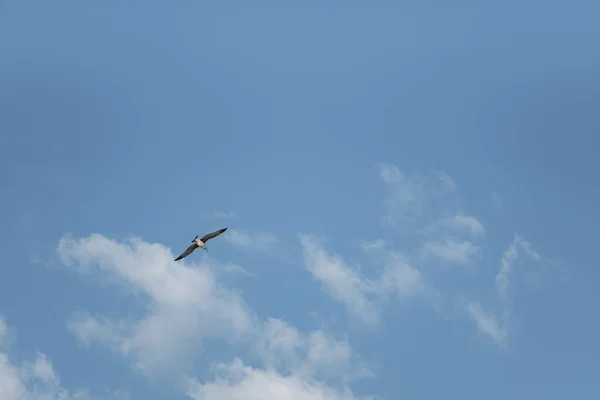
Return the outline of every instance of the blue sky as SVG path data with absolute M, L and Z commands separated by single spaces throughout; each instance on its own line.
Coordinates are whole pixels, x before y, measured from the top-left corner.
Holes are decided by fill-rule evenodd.
M 600 394 L 595 367 L 600 356 L 597 281 L 600 192 L 597 185 L 600 84 L 598 1 L 410 2 L 237 1 L 180 3 L 130 0 L 126 2 L 8 1 L 0 3 L 0 210 L 3 259 L 0 277 L 0 399 L 42 399 L 350 400 L 359 399 L 592 399 Z M 194 237 L 227 226 L 228 231 L 181 262 L 172 261 Z

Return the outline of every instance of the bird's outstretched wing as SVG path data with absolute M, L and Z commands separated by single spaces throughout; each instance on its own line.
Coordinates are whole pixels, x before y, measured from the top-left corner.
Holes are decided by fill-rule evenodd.
M 226 227 L 208 234 L 207 234 L 203 237 L 201 239 L 202 242 L 205 243 L 209 240 L 218 236 L 227 230 L 227 227 Z
M 197 247 L 198 246 L 195 243 L 191 245 L 181 254 L 173 261 L 177 261 L 186 257 L 192 253 Z

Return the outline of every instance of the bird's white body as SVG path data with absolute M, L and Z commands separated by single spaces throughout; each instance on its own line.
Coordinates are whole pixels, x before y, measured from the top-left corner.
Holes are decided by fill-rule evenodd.
M 207 250 L 206 245 L 200 239 L 196 238 L 195 238 L 193 242 L 197 246 L 205 250 Z

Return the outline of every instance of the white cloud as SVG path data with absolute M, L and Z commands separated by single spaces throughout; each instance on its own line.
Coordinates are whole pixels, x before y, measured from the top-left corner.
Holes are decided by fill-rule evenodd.
M 447 220 L 448 225 L 458 231 L 466 230 L 472 234 L 477 236 L 485 234 L 485 230 L 482 224 L 475 217 L 466 215 L 457 215 Z
M 229 230 L 228 235 L 224 237 L 233 245 L 240 248 L 257 250 L 262 251 L 267 251 L 274 247 L 280 240 L 274 235 L 268 232 L 262 231 L 254 233 L 248 233 L 247 231 Z
M 201 383 L 187 377 L 186 382 L 188 396 L 194 399 L 229 400 L 277 399 L 286 400 L 333 400 L 338 399 L 351 400 L 358 399 L 347 386 L 348 379 L 358 373 L 362 376 L 371 376 L 367 369 L 355 369 L 353 361 L 354 355 L 348 343 L 336 340 L 321 330 L 317 330 L 306 334 L 300 333 L 297 329 L 278 319 L 268 319 L 263 327 L 261 336 L 257 344 L 257 351 L 264 363 L 263 368 L 249 366 L 237 358 L 230 363 L 217 365 L 215 369 L 217 376 L 212 382 Z
M 471 262 L 474 257 L 481 253 L 480 247 L 471 241 L 456 236 L 467 234 L 471 237 L 480 237 L 485 235 L 485 229 L 479 220 L 473 216 L 463 213 L 459 206 L 458 187 L 452 178 L 445 171 L 433 171 L 428 174 L 414 173 L 409 177 L 393 165 L 383 163 L 380 167 L 380 176 L 386 185 L 388 192 L 385 202 L 387 210 L 386 215 L 386 221 L 393 225 L 403 221 L 404 235 L 411 235 L 410 228 L 415 230 L 411 233 L 415 237 L 425 235 L 428 241 L 422 245 L 421 253 L 425 255 L 433 255 L 453 263 L 467 264 Z M 374 249 L 374 246 L 362 245 L 366 249 Z M 382 247 L 382 243 L 375 243 Z
M 61 386 L 60 380 L 51 363 L 43 353 L 38 353 L 34 362 L 25 362 L 18 364 L 11 362 L 7 353 L 0 352 L 0 400 L 82 400 L 91 398 L 86 390 L 79 390 L 69 391 Z M 6 322 L 2 316 L 0 316 L 0 326 L 6 336 L 8 329 Z
M 262 334 L 257 343 L 257 352 L 269 367 L 290 368 L 295 366 L 297 351 L 303 346 L 304 339 L 298 330 L 279 319 L 269 318 L 264 325 Z
M 530 244 L 519 235 L 517 234 L 510 245 L 504 252 L 501 259 L 501 266 L 496 276 L 496 289 L 498 294 L 501 298 L 506 299 L 507 295 L 510 274 L 514 264 L 517 260 L 519 256 L 519 249 L 528 256 L 534 260 L 538 261 L 542 258 L 537 252 L 533 250 Z
M 83 274 L 92 272 L 94 266 L 101 275 L 130 289 L 133 293 L 146 295 L 150 303 L 147 315 L 139 320 L 124 319 L 117 320 L 94 316 L 85 312 L 74 313 L 68 326 L 82 343 L 100 342 L 133 360 L 136 367 L 146 372 L 169 369 L 184 365 L 197 351 L 206 338 L 234 338 L 251 333 L 254 327 L 254 316 L 248 309 L 244 301 L 236 294 L 222 287 L 217 283 L 209 265 L 203 263 L 193 266 L 174 262 L 172 252 L 163 245 L 148 243 L 137 238 L 121 243 L 96 234 L 77 239 L 66 236 L 60 240 L 57 251 L 63 263 Z
M 431 286 L 427 284 L 423 274 L 409 264 L 406 258 L 395 252 L 390 252 L 387 257 L 386 268 L 381 277 L 379 284 L 383 292 L 391 291 L 402 297 L 407 297 L 433 290 Z
M 301 375 L 307 377 L 318 375 L 322 378 L 331 378 L 356 377 L 370 374 L 366 368 L 354 360 L 355 356 L 349 343 L 345 340 L 338 340 L 322 330 L 316 330 L 306 334 L 301 333 L 294 327 L 279 319 L 269 318 L 263 326 L 261 335 L 257 342 L 256 349 L 267 368 L 276 369 Z
M 404 237 L 409 237 L 404 242 L 411 242 L 418 251 L 412 252 L 426 257 L 418 261 L 427 261 L 430 256 L 447 263 L 473 266 L 483 253 L 482 247 L 478 241 L 485 237 L 486 231 L 482 223 L 475 217 L 467 214 L 461 209 L 457 185 L 451 177 L 442 171 L 428 174 L 413 173 L 409 176 L 391 164 L 380 165 L 380 176 L 387 187 L 386 214 L 387 221 L 393 225 L 402 222 L 399 226 Z M 501 301 L 499 309 L 502 315 L 501 319 L 489 312 L 477 301 L 469 303 L 466 308 L 478 330 L 503 347 L 507 346 L 510 305 L 508 301 L 508 292 L 509 282 L 517 264 L 523 261 L 523 255 L 535 261 L 543 259 L 520 235 L 515 235 L 512 242 L 502 255 L 499 270 L 495 278 L 495 289 Z M 396 285 L 410 295 L 417 293 L 438 293 L 435 288 L 429 287 L 425 279 L 410 268 L 410 262 L 404 261 L 409 267 L 405 269 L 387 269 L 381 282 L 394 282 L 396 277 L 400 276 Z M 385 248 L 382 243 L 371 244 L 367 242 L 362 248 L 371 252 Z M 503 201 L 496 192 L 492 192 L 492 199 L 498 207 L 503 207 Z M 393 252 L 393 245 L 386 244 L 387 253 Z M 380 290 L 386 292 L 385 287 Z
M 384 202 L 387 210 L 386 215 L 386 221 L 390 224 L 395 225 L 400 222 L 409 222 L 418 220 L 424 217 L 424 211 L 427 210 L 430 215 L 434 210 L 430 207 L 446 196 L 452 194 L 456 191 L 457 187 L 453 179 L 446 173 L 442 171 L 434 171 L 426 175 L 418 173 L 414 173 L 409 176 L 399 170 L 396 166 L 389 164 L 380 164 L 379 169 L 380 176 L 386 186 L 388 193 Z
M 474 321 L 479 331 L 493 339 L 497 344 L 503 347 L 507 345 L 507 339 L 508 337 L 506 329 L 498 320 L 496 316 L 485 311 L 479 302 L 472 302 L 467 305 L 467 310 L 469 314 Z
M 385 201 L 387 209 L 387 221 L 391 223 L 395 223 L 402 219 L 408 219 L 420 216 L 423 206 L 421 201 L 423 197 L 422 188 L 418 183 L 414 183 L 395 166 L 386 164 L 380 166 L 380 175 L 384 182 L 389 188 L 389 195 Z
M 254 398 L 307 398 L 355 398 L 346 385 L 353 377 L 368 375 L 367 370 L 358 363 L 347 341 L 337 340 L 320 329 L 304 334 L 281 320 L 269 318 L 265 323 L 259 324 L 258 319 L 238 296 L 218 285 L 208 265 L 202 264 L 193 268 L 183 263 L 174 263 L 172 251 L 159 244 L 151 244 L 135 238 L 123 243 L 108 239 L 98 234 L 79 239 L 65 237 L 59 242 L 58 253 L 63 262 L 81 273 L 91 273 L 91 267 L 119 282 L 147 296 L 151 305 L 149 314 L 140 320 L 115 320 L 82 312 L 74 313 L 68 325 L 82 344 L 100 342 L 131 360 L 135 366 L 146 372 L 169 368 L 181 372 L 177 365 L 188 359 L 207 338 L 227 338 L 248 340 L 264 365 L 264 369 L 245 365 L 238 358 L 229 364 L 222 364 L 220 370 L 228 373 L 214 381 L 201 383 L 186 377 L 186 391 L 191 398 L 220 399 Z M 50 376 L 43 368 L 38 368 L 40 375 Z M 273 397 L 269 394 L 280 394 L 285 397 Z
M 300 239 L 305 259 L 306 266 L 313 277 L 322 283 L 326 292 L 334 299 L 346 305 L 349 312 L 358 317 L 364 322 L 368 324 L 376 323 L 378 318 L 378 314 L 376 309 L 368 297 L 368 293 L 373 290 L 372 284 L 367 280 L 362 278 L 357 270 L 351 268 L 338 256 L 329 255 L 317 241 L 315 237 L 301 233 Z
M 445 184 L 448 189 L 452 190 L 456 190 L 457 186 L 455 182 L 451 176 L 444 171 L 437 171 L 436 173 L 440 181 Z
M 453 179 L 444 171 L 435 171 L 427 175 L 413 172 L 411 179 L 395 166 L 383 163 L 380 167 L 380 175 L 387 187 L 389 192 L 386 201 L 388 222 L 397 222 L 402 219 L 422 224 L 415 226 L 414 237 L 426 234 L 427 240 L 421 247 L 421 255 L 431 255 L 449 262 L 463 264 L 468 264 L 481 253 L 481 248 L 470 240 L 462 239 L 456 236 L 465 233 L 474 237 L 479 237 L 485 235 L 485 229 L 479 220 L 473 216 L 463 214 L 458 206 L 458 199 L 457 186 Z
M 242 267 L 236 264 L 232 263 L 225 263 L 221 265 L 220 270 L 221 271 L 231 274 L 234 274 L 246 276 L 252 276 L 254 275 Z
M 17 367 L 11 365 L 6 354 L 0 352 L 0 398 L 8 400 L 19 400 L 25 397 L 27 390 L 20 378 L 20 373 Z
M 228 400 L 261 398 L 304 399 L 358 399 L 349 388 L 349 380 L 367 371 L 361 367 L 348 342 L 336 339 L 322 330 L 305 333 L 279 319 L 269 318 L 262 325 L 240 296 L 218 284 L 212 265 L 203 261 L 191 265 L 192 258 L 180 263 L 173 262 L 173 254 L 167 247 L 136 239 L 120 242 L 95 234 L 84 238 L 62 237 L 57 251 L 63 262 L 82 274 L 96 273 L 127 288 L 129 292 L 147 297 L 151 303 L 147 314 L 141 319 L 115 319 L 80 311 L 73 314 L 68 326 L 82 344 L 101 343 L 131 360 L 136 367 L 144 371 L 175 369 L 199 351 L 207 339 L 249 339 L 261 365 L 237 358 L 218 365 L 216 379 L 187 379 L 187 395 L 195 399 Z M 456 183 L 444 172 L 406 176 L 393 165 L 381 165 L 380 173 L 390 192 L 386 201 L 388 222 L 411 220 L 436 229 L 424 244 L 421 230 L 414 230 L 416 240 L 402 246 L 415 246 L 404 253 L 394 250 L 393 235 L 386 235 L 386 240 L 362 241 L 361 247 L 378 262 L 363 275 L 359 268 L 351 267 L 341 256 L 327 251 L 315 236 L 299 234 L 306 268 L 332 299 L 345 307 L 347 313 L 367 326 L 375 326 L 380 322 L 381 301 L 393 296 L 400 300 L 419 296 L 437 300 L 439 292 L 414 265 L 420 251 L 452 263 L 469 264 L 482 250 L 474 241 L 483 239 L 487 231 L 475 217 L 466 214 L 453 202 L 458 199 Z M 500 320 L 474 300 L 465 307 L 479 331 L 505 347 L 507 342 L 508 309 Z M 229 230 L 226 240 L 238 248 L 270 251 L 279 244 L 279 239 L 270 233 Z M 527 242 L 517 236 L 503 257 L 496 281 L 498 293 L 506 293 L 509 273 L 519 252 L 540 258 Z M 417 255 L 413 261 L 406 254 Z
M 518 254 L 516 244 L 514 241 L 504 252 L 501 259 L 501 266 L 497 274 L 495 279 L 496 283 L 496 290 L 498 294 L 501 298 L 506 298 L 509 279 L 509 275 L 512 265 L 516 259 Z
M 190 398 L 197 400 L 262 400 L 266 399 L 293 400 L 367 400 L 372 398 L 357 397 L 347 388 L 333 388 L 319 381 L 292 374 L 282 374 L 273 369 L 260 369 L 245 365 L 241 360 L 236 359 L 229 364 L 221 364 L 217 365 L 218 377 L 213 382 L 202 384 L 194 380 L 189 379 L 187 393 Z
M 32 375 L 39 378 L 46 383 L 57 382 L 58 378 L 55 373 L 53 367 L 47 359 L 45 355 L 40 354 L 34 363 L 32 367 Z
M 304 254 L 306 267 L 316 280 L 321 282 L 325 291 L 333 299 L 345 305 L 349 314 L 356 316 L 366 325 L 374 325 L 378 323 L 379 311 L 375 304 L 378 299 L 389 293 L 396 293 L 399 297 L 404 298 L 420 294 L 430 293 L 434 290 L 425 280 L 424 276 L 416 269 L 409 264 L 406 258 L 393 251 L 385 251 L 382 263 L 383 268 L 377 270 L 378 275 L 372 279 L 362 276 L 359 271 L 348 266 L 341 257 L 329 254 L 313 235 L 301 234 L 300 239 Z M 381 247 L 377 246 L 374 250 L 381 250 Z
M 447 261 L 462 264 L 469 264 L 473 259 L 473 258 L 481 253 L 481 249 L 469 241 L 459 242 L 453 239 L 447 239 L 442 242 L 432 242 L 426 243 L 423 247 L 424 254 L 429 255 L 433 255 Z
M 375 251 L 383 249 L 386 246 L 387 242 L 381 239 L 377 239 L 377 240 L 369 242 L 370 241 L 366 241 L 362 243 L 361 244 L 362 249 L 367 252 Z
M 515 234 L 513 240 L 502 254 L 500 262 L 500 268 L 495 278 L 496 292 L 501 301 L 501 306 L 503 311 L 501 323 L 495 315 L 485 311 L 479 302 L 472 302 L 466 307 L 469 313 L 475 322 L 479 331 L 491 337 L 499 345 L 506 347 L 508 338 L 508 327 L 510 311 L 510 306 L 508 301 L 508 290 L 509 278 L 515 264 L 519 260 L 521 253 L 536 261 L 542 260 L 542 257 L 532 247 L 529 242 L 519 235 Z
M 465 234 L 472 238 L 480 238 L 485 235 L 485 229 L 480 221 L 473 216 L 457 213 L 451 217 L 443 217 L 425 226 L 420 232 L 420 233 L 429 238 L 432 236 L 452 237 Z M 453 210 L 448 210 L 447 213 L 453 213 Z
M 447 263 L 473 266 L 475 261 L 482 255 L 483 251 L 477 240 L 482 240 L 487 233 L 483 225 L 476 217 L 467 214 L 461 209 L 457 185 L 449 175 L 440 171 L 427 174 L 414 173 L 409 176 L 393 165 L 383 164 L 380 168 L 380 176 L 386 185 L 388 193 L 385 201 L 387 222 L 395 226 L 399 222 L 404 237 L 417 240 L 415 253 L 424 256 L 419 261 L 426 261 L 430 256 Z M 395 286 L 409 295 L 417 293 L 429 293 L 434 301 L 438 301 L 440 292 L 428 284 L 419 271 L 411 267 L 408 259 L 400 257 L 397 264 L 406 267 L 387 268 L 380 282 L 387 282 L 388 286 L 383 285 L 381 292 L 389 291 L 390 282 L 396 282 Z M 504 301 L 501 306 L 502 316 L 501 320 L 484 309 L 479 302 L 472 302 L 466 306 L 468 313 L 474 321 L 479 331 L 490 337 L 501 346 L 506 346 L 508 335 L 507 329 L 510 312 L 508 303 Z M 514 241 L 504 253 L 501 260 L 501 266 L 496 277 L 496 290 L 501 300 L 506 300 L 509 277 L 520 254 L 525 254 L 536 261 L 542 259 L 524 239 L 516 235 Z M 367 242 L 362 247 L 371 252 L 384 249 L 383 243 L 372 244 Z M 502 202 L 496 192 L 492 193 L 495 202 L 500 206 Z M 393 245 L 385 244 L 388 254 L 393 253 Z

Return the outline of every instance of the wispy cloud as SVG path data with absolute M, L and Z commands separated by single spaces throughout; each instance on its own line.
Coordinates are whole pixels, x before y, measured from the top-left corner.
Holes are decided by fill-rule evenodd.
M 223 271 L 229 274 L 248 276 L 252 276 L 254 275 L 239 265 L 232 263 L 223 263 L 220 268 L 219 271 Z
M 385 255 L 384 268 L 383 272 L 378 284 L 382 292 L 391 292 L 395 293 L 402 298 L 410 297 L 419 294 L 437 295 L 437 290 L 432 287 L 426 280 L 423 274 L 411 265 L 406 257 L 391 250 Z
M 368 324 L 376 323 L 378 318 L 377 311 L 368 296 L 369 293 L 373 291 L 373 286 L 368 280 L 364 279 L 356 269 L 351 268 L 338 256 L 328 254 L 313 235 L 301 234 L 300 241 L 303 248 L 304 255 L 307 268 L 314 278 L 322 283 L 327 293 L 334 299 L 346 305 L 350 313 L 355 315 Z
M 477 261 L 483 260 L 483 240 L 487 239 L 486 230 L 480 220 L 464 211 L 460 206 L 458 187 L 454 179 L 444 172 L 415 173 L 407 174 L 390 164 L 381 164 L 379 173 L 388 192 L 385 200 L 387 225 L 402 229 L 402 237 L 413 239 L 403 241 L 413 244 L 412 254 L 421 254 L 422 266 L 428 266 L 432 259 L 445 263 L 475 266 Z M 500 262 L 500 268 L 495 279 L 495 288 L 500 301 L 501 319 L 488 311 L 476 300 L 466 306 L 469 314 L 475 322 L 478 330 L 488 335 L 497 343 L 505 346 L 508 341 L 508 327 L 510 311 L 508 296 L 509 281 L 516 264 L 523 261 L 522 255 L 533 261 L 544 260 L 521 235 L 515 235 L 513 241 L 503 253 Z M 384 248 L 389 252 L 394 250 L 394 243 L 372 242 L 365 241 L 363 245 L 364 250 L 370 252 L 380 251 Z M 492 192 L 492 199 L 501 207 L 503 202 L 496 192 Z M 403 281 L 410 282 L 409 275 L 417 276 L 412 272 L 405 274 Z M 433 273 L 436 268 L 418 268 Z M 428 282 L 422 276 L 418 282 Z M 404 243 L 405 252 L 411 253 Z M 419 285 L 410 284 L 411 289 Z
M 467 304 L 467 311 L 476 324 L 478 330 L 482 333 L 492 338 L 499 346 L 505 347 L 507 344 L 508 335 L 505 327 L 506 321 L 503 323 L 499 322 L 498 318 L 494 315 L 485 311 L 480 303 L 476 301 Z
M 493 314 L 485 311 L 479 302 L 473 302 L 467 306 L 467 310 L 475 322 L 479 331 L 486 334 L 498 344 L 506 348 L 509 334 L 508 329 L 510 310 L 510 304 L 508 301 L 508 294 L 509 278 L 514 266 L 517 262 L 522 254 L 527 256 L 534 261 L 539 261 L 543 259 L 522 236 L 515 234 L 513 240 L 507 248 L 503 251 L 500 261 L 500 267 L 495 279 L 496 292 L 500 302 L 500 308 L 502 311 L 502 320 Z
M 449 217 L 442 217 L 427 224 L 420 232 L 425 238 L 438 237 L 457 237 L 455 236 L 481 240 L 486 231 L 483 225 L 478 219 L 473 216 L 464 214 L 459 210 L 452 208 L 448 208 L 444 213 L 453 215 Z
M 485 234 L 485 230 L 483 226 L 479 220 L 472 216 L 464 215 L 455 215 L 454 217 L 443 220 L 447 225 L 458 231 L 467 231 L 473 235 L 477 236 Z
M 368 252 L 375 251 L 383 249 L 386 245 L 386 241 L 385 241 L 381 239 L 378 239 L 374 241 L 366 241 L 361 243 L 361 248 L 362 246 L 363 250 Z
M 450 262 L 466 265 L 471 263 L 475 257 L 481 253 L 481 249 L 470 241 L 457 241 L 453 239 L 447 239 L 440 242 L 433 242 L 425 243 L 422 250 L 425 255 L 432 255 L 440 259 Z
M 471 265 L 482 254 L 482 248 L 473 241 L 481 238 L 486 234 L 483 225 L 476 217 L 464 213 L 459 207 L 458 186 L 450 175 L 442 171 L 406 174 L 392 164 L 380 164 L 379 175 L 387 189 L 385 202 L 386 210 L 386 224 L 394 229 L 402 222 L 402 237 L 411 237 L 408 243 L 413 243 L 413 247 L 408 249 L 404 243 L 401 251 L 396 250 L 394 243 L 380 238 L 363 239 L 360 247 L 372 257 L 373 265 L 368 269 L 374 272 L 366 277 L 356 268 L 350 267 L 341 256 L 328 253 L 314 236 L 303 234 L 300 238 L 304 253 L 306 266 L 308 270 L 333 300 L 345 305 L 348 313 L 367 325 L 376 326 L 379 320 L 381 300 L 394 292 L 399 300 L 417 296 L 427 300 L 437 308 L 442 301 L 441 292 L 431 284 L 417 264 L 429 264 L 432 257 L 438 262 Z
M 541 259 L 541 257 L 537 252 L 533 250 L 529 242 L 523 239 L 520 235 L 516 234 L 512 242 L 504 252 L 501 259 L 501 266 L 496 276 L 496 289 L 499 296 L 504 300 L 507 296 L 509 281 L 509 277 L 512 269 L 519 256 L 519 250 L 532 259 L 537 261 Z
M 397 226 L 400 222 L 404 224 L 411 223 L 420 223 L 423 219 L 436 220 L 443 216 L 445 210 L 448 206 L 448 202 L 456 202 L 455 195 L 457 186 L 453 179 L 444 171 L 432 171 L 426 174 L 414 172 L 409 175 L 403 172 L 393 164 L 379 164 L 379 175 L 385 185 L 387 193 L 384 203 L 386 210 L 384 222 L 392 226 Z
M 443 183 L 444 183 L 447 188 L 451 190 L 456 190 L 457 186 L 454 180 L 449 174 L 444 171 L 436 171 L 437 178 Z
M 230 229 L 227 236 L 225 236 L 226 240 L 236 247 L 250 250 L 267 251 L 271 249 L 279 243 L 279 239 L 274 235 L 265 231 L 261 231 L 253 233 L 246 231 L 236 230 Z
M 386 200 L 388 221 L 409 221 L 413 230 L 406 230 L 402 232 L 405 237 L 412 237 L 420 243 L 414 251 L 427 259 L 432 257 L 447 263 L 473 265 L 473 261 L 481 255 L 483 249 L 475 242 L 485 236 L 485 229 L 480 221 L 475 217 L 466 213 L 461 209 L 458 190 L 458 186 L 452 177 L 444 171 L 432 171 L 426 174 L 420 173 L 405 174 L 395 166 L 383 163 L 380 167 L 380 175 L 388 191 Z
M 389 188 L 389 193 L 385 203 L 387 210 L 386 218 L 389 223 L 394 224 L 403 219 L 411 219 L 420 216 L 423 207 L 422 203 L 423 193 L 420 183 L 413 182 L 395 166 L 387 164 L 380 165 L 380 176 Z
M 324 289 L 332 299 L 340 303 L 344 304 L 350 314 L 359 318 L 360 321 L 367 325 L 373 326 L 377 324 L 379 319 L 379 311 L 375 303 L 383 296 L 389 293 L 394 293 L 403 298 L 427 292 L 431 287 L 425 280 L 422 274 L 408 263 L 405 257 L 393 251 L 385 251 L 381 266 L 377 271 L 377 276 L 370 279 L 362 275 L 358 269 L 350 267 L 340 256 L 328 253 L 315 236 L 302 233 L 299 237 L 303 249 L 306 267 L 316 280 L 322 283 Z M 373 250 L 382 250 L 383 246 L 376 246 Z

